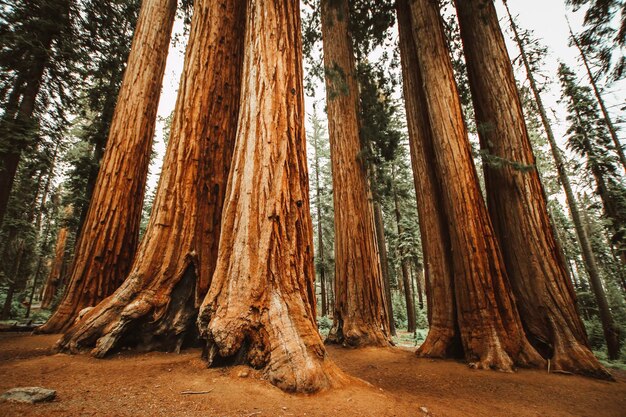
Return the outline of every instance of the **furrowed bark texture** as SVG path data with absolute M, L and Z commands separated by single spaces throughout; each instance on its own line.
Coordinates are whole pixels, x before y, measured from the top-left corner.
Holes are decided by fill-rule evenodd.
M 326 342 L 340 343 L 350 346 L 362 346 L 369 345 L 388 346 L 390 342 L 389 313 L 386 308 L 383 277 L 379 260 L 371 196 L 364 161 L 359 158 L 362 148 L 359 135 L 358 110 L 358 91 L 352 42 L 349 30 L 349 5 L 347 0 L 322 0 L 322 28 L 328 116 L 333 179 L 333 195 L 335 214 L 335 287 L 334 324 Z
M 506 2 L 505 6 L 514 34 L 516 42 L 520 50 L 520 55 L 524 64 L 531 89 L 538 107 L 544 129 L 546 133 L 561 184 L 565 194 L 567 203 L 581 249 L 584 265 L 589 277 L 590 282 L 594 283 L 593 288 L 600 307 L 608 306 L 601 282 L 600 272 L 591 245 L 590 240 L 583 226 L 578 204 L 572 189 L 564 159 L 558 146 L 544 105 L 531 67 L 524 49 L 516 26 Z M 607 340 L 615 340 L 614 328 L 610 324 L 612 320 L 608 322 L 603 320 L 603 326 Z M 606 311 L 600 317 L 611 319 L 610 312 L 607 316 Z
M 454 300 L 454 289 L 452 259 L 448 226 L 445 215 L 439 179 L 436 174 L 435 157 L 426 100 L 423 89 L 423 83 L 417 59 L 417 52 L 412 33 L 411 12 L 408 0 L 396 0 L 400 50 L 403 79 L 403 89 L 407 118 L 410 152 L 416 191 L 418 216 L 423 251 L 429 330 L 426 339 L 417 352 L 418 356 L 435 357 L 448 357 L 458 355 L 462 350 L 456 319 L 456 308 Z
M 41 304 L 41 308 L 46 309 L 50 308 L 51 305 L 62 281 L 63 275 L 65 251 L 66 247 L 68 229 L 64 227 L 59 230 L 55 248 L 55 256 L 52 262 L 50 272 L 45 284 Z
M 411 15 L 413 26 L 413 36 L 417 51 L 417 59 L 422 77 L 430 124 L 434 139 L 433 146 L 438 177 L 442 192 L 442 200 L 448 222 L 453 260 L 454 285 L 458 323 L 466 359 L 478 368 L 493 368 L 508 371 L 515 365 L 528 366 L 541 366 L 545 362 L 526 339 L 508 280 L 502 258 L 487 211 L 479 189 L 477 174 L 473 163 L 469 141 L 463 119 L 460 101 L 446 44 L 442 21 L 437 3 L 429 0 L 414 0 L 411 4 Z
M 81 230 L 65 294 L 59 306 L 48 322 L 38 329 L 38 333 L 53 333 L 65 331 L 73 324 L 79 312 L 85 308 L 94 306 L 115 291 L 127 276 L 137 249 L 144 192 L 149 165 L 157 111 L 171 34 L 178 0 L 144 0 L 138 20 L 126 70 L 112 120 L 106 147 L 87 214 Z
M 299 5 L 298 0 L 283 0 L 264 2 L 249 0 L 246 26 L 241 107 L 232 168 L 230 174 L 224 211 L 217 264 L 209 292 L 201 307 L 198 320 L 201 336 L 207 340 L 207 357 L 209 366 L 224 363 L 245 363 L 255 368 L 261 368 L 270 382 L 286 391 L 313 392 L 331 387 L 345 378 L 326 356 L 325 348 L 316 327 L 312 229 L 310 214 L 304 124 L 303 77 Z
M 518 302 L 518 309 L 529 340 L 545 358 L 551 359 L 553 369 L 602 376 L 608 374 L 589 349 L 585 329 L 577 311 L 574 288 L 570 280 L 549 219 L 545 194 L 537 169 L 511 64 L 492 0 L 457 0 L 456 3 L 481 147 L 487 155 L 484 165 L 488 207 L 514 293 Z
M 196 292 L 200 295 L 208 286 L 215 266 L 221 214 L 234 143 L 239 105 L 243 40 L 239 36 L 244 30 L 244 13 L 237 0 L 221 1 L 204 0 L 196 3 L 168 148 L 149 224 L 128 277 L 116 292 L 93 309 L 58 342 L 61 349 L 73 351 L 95 345 L 94 355 L 100 357 L 119 346 L 137 346 L 143 349 L 178 350 L 186 337 L 195 334 L 194 321 L 197 315 Z

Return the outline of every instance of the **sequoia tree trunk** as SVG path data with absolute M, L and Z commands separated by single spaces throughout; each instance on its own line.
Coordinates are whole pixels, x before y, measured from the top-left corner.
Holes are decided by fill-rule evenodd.
M 580 247 L 585 268 L 589 277 L 601 314 L 600 314 L 607 344 L 613 343 L 616 347 L 617 336 L 615 332 L 611 315 L 603 288 L 599 268 L 588 236 L 583 225 L 578 203 L 573 192 L 562 153 L 558 146 L 537 84 L 529 61 L 506 1 L 505 6 L 517 44 L 520 50 L 520 55 L 524 64 L 531 89 L 538 107 L 544 129 L 546 133 L 561 184 L 565 193 L 567 203 Z
M 417 207 L 425 269 L 425 281 L 429 330 L 426 339 L 417 352 L 418 356 L 433 357 L 443 357 L 458 356 L 462 351 L 456 316 L 456 308 L 454 300 L 454 285 L 451 246 L 447 221 L 445 217 L 441 187 L 436 172 L 433 138 L 428 117 L 426 98 L 422 87 L 423 82 L 417 60 L 417 51 L 412 34 L 411 12 L 408 0 L 396 0 L 400 50 L 403 80 L 403 92 L 407 117 L 410 151 L 416 193 Z
M 541 183 L 528 133 L 513 71 L 499 23 L 493 0 L 456 0 L 456 4 L 481 148 L 485 155 L 484 168 L 488 208 L 514 293 L 527 337 L 544 358 L 551 359 L 552 369 L 604 377 L 608 374 L 589 349 L 585 329 L 577 311 L 574 288 L 567 274 L 564 257 L 559 249 L 549 217 L 544 189 Z
M 437 2 L 429 0 L 416 0 L 411 3 L 411 13 L 418 65 L 421 73 L 433 138 L 434 159 L 442 193 L 443 204 L 448 222 L 453 259 L 454 284 L 458 323 L 466 359 L 476 368 L 510 370 L 516 365 L 525 366 L 542 366 L 545 362 L 526 338 L 511 290 L 500 250 L 480 190 L 460 101 Z
M 58 345 L 61 349 L 73 351 L 96 345 L 92 353 L 101 358 L 114 348 L 133 345 L 143 349 L 179 350 L 186 338 L 195 335 L 194 321 L 197 315 L 196 299 L 202 299 L 208 289 L 215 265 L 223 204 L 235 137 L 239 107 L 243 40 L 245 10 L 237 0 L 200 0 L 195 7 L 169 142 L 150 220 L 128 277 L 115 293 L 100 303 L 66 333 Z
M 225 363 L 246 363 L 255 368 L 262 368 L 269 381 L 286 391 L 313 392 L 333 386 L 346 378 L 328 358 L 316 324 L 312 229 L 310 214 L 305 140 L 301 32 L 298 0 L 283 0 L 268 2 L 249 0 L 246 24 L 242 89 L 242 100 L 235 148 L 226 197 L 217 263 L 211 287 L 201 307 L 198 322 L 202 337 L 207 341 L 207 358 L 209 366 Z
M 385 303 L 384 284 L 378 254 L 373 210 L 365 163 L 360 157 L 362 149 L 359 134 L 358 109 L 358 91 L 352 41 L 349 30 L 349 0 L 323 0 L 321 4 L 322 14 L 322 28 L 330 145 L 333 177 L 333 193 L 335 220 L 335 286 L 334 323 L 326 342 L 354 346 L 377 345 L 387 347 L 390 343 L 389 314 Z
M 177 0 L 144 0 L 138 19 L 127 67 L 118 98 L 105 150 L 85 221 L 83 222 L 65 294 L 59 306 L 47 323 L 37 329 L 37 333 L 55 333 L 67 330 L 73 324 L 81 309 L 94 306 L 115 291 L 127 276 L 137 248 L 143 200 L 156 121 L 156 117 L 172 28 L 176 13 Z
M 42 309 L 46 309 L 50 308 L 59 288 L 60 285 L 63 279 L 63 272 L 65 260 L 65 251 L 66 247 L 68 230 L 67 227 L 63 227 L 58 232 L 55 250 L 55 256 L 52 262 L 51 269 L 45 284 L 41 306 Z

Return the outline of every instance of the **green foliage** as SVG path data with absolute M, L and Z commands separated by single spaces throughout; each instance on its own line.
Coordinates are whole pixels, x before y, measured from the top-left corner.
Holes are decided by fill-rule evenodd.
M 587 5 L 584 18 L 584 24 L 586 28 L 579 39 L 586 53 L 593 56 L 600 66 L 600 73 L 609 74 L 611 78 L 615 80 L 623 78 L 626 74 L 626 58 L 624 52 L 626 48 L 626 3 L 622 0 L 567 0 L 568 4 L 572 6 L 575 11 Z

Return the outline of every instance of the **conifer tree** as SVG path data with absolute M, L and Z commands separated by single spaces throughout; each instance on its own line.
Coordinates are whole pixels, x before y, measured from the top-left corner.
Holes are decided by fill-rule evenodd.
M 614 158 L 610 151 L 612 145 L 603 121 L 599 116 L 597 105 L 592 98 L 589 87 L 577 85 L 575 74 L 562 62 L 559 67 L 559 77 L 562 86 L 563 98 L 567 102 L 569 127 L 567 132 L 568 136 L 568 145 L 570 149 L 585 159 L 585 167 L 591 175 L 594 180 L 596 191 L 602 202 L 604 212 L 609 221 L 613 233 L 612 240 L 620 252 L 624 251 L 625 237 L 623 233 L 626 217 L 624 201 L 626 191 L 616 171 Z M 607 343 L 608 355 L 613 360 L 619 356 L 619 336 L 607 300 L 601 281 L 591 278 L 591 285 L 595 294 Z

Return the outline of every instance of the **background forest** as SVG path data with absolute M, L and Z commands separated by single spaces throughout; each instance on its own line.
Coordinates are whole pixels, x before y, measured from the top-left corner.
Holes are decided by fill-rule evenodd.
M 94 1 L 90 0 L 5 0 L 0 7 L 0 161 L 0 303 L 2 323 L 40 324 L 46 321 L 63 296 L 78 237 L 85 220 L 107 141 L 141 3 L 137 0 Z M 557 72 L 546 71 L 544 62 L 555 56 L 515 13 L 522 2 L 508 2 L 511 10 L 499 6 L 500 23 L 507 40 L 540 177 L 546 193 L 550 219 L 563 252 L 592 350 L 606 365 L 626 366 L 626 159 L 624 155 L 624 79 L 626 75 L 626 1 L 567 0 L 570 14 L 584 18 L 584 24 L 569 35 L 570 46 L 580 57 L 576 66 L 561 63 Z M 358 79 L 361 156 L 366 165 L 371 186 L 376 233 L 390 319 L 389 326 L 397 344 L 419 347 L 428 333 L 428 307 L 423 254 L 402 87 L 395 1 L 351 1 L 351 29 Z M 302 9 L 307 110 L 307 148 L 311 215 L 313 220 L 318 321 L 319 329 L 325 336 L 333 325 L 335 254 L 333 190 L 324 83 L 329 71 L 322 61 L 322 34 L 318 1 L 303 0 Z M 477 126 L 457 17 L 450 1 L 442 1 L 447 38 L 483 195 L 485 191 L 483 165 L 496 169 L 509 163 L 481 150 L 477 133 L 489 127 Z M 172 115 L 159 121 L 151 159 L 150 178 L 145 186 L 140 237 L 148 224 L 160 167 L 172 120 Z M 184 0 L 178 7 L 170 56 L 184 49 L 193 6 Z M 618 331 L 617 354 L 608 351 L 604 328 L 608 319 Z M 540 97 L 559 91 L 560 108 L 557 112 L 543 104 Z M 621 102 L 605 98 L 615 91 Z M 599 291 L 591 274 L 601 279 Z M 588 236 L 588 252 L 582 235 Z

